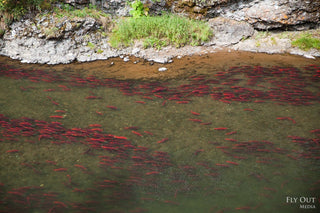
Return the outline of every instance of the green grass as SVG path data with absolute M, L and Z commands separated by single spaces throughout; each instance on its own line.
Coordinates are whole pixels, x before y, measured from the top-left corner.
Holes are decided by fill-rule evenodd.
M 109 16 L 103 12 L 99 10 L 97 10 L 95 6 L 89 5 L 89 7 L 86 7 L 82 9 L 75 9 L 75 8 L 71 6 L 63 3 L 61 8 L 54 8 L 54 13 L 56 17 L 61 18 L 66 17 L 71 18 L 78 17 L 82 18 L 87 17 L 91 17 L 97 19 L 98 19 L 102 16 L 103 17 Z
M 212 34 L 211 28 L 206 24 L 202 22 L 193 20 L 175 15 L 166 14 L 166 15 L 151 17 L 130 18 L 122 19 L 115 27 L 110 36 L 110 42 L 111 46 L 117 48 L 130 45 L 136 40 L 142 40 L 145 48 L 150 47 L 155 47 L 159 49 L 168 45 L 172 45 L 176 47 L 180 47 L 189 44 L 194 46 L 199 45 L 203 42 L 208 41 Z
M 312 37 L 312 35 L 308 33 L 306 33 L 299 36 L 301 37 L 294 40 L 291 42 L 292 46 L 297 47 L 303 50 L 308 50 L 312 48 L 314 48 L 320 50 L 320 39 L 318 38 Z

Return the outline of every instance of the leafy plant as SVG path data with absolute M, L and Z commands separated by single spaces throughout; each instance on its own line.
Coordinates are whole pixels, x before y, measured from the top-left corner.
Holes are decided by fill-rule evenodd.
M 134 18 L 138 18 L 144 16 L 148 16 L 148 14 L 149 8 L 144 5 L 141 1 L 142 0 L 135 0 L 135 1 L 131 3 L 132 11 L 131 9 L 130 13 L 133 17 Z

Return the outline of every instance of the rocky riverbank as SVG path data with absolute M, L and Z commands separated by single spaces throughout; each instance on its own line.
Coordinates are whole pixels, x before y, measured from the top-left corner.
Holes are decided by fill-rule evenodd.
M 103 17 L 99 19 L 88 17 L 66 17 L 44 16 L 40 15 L 12 23 L 0 41 L 0 54 L 25 63 L 56 64 L 64 64 L 76 61 L 84 62 L 107 59 L 113 57 L 121 57 L 125 61 L 130 60 L 130 56 L 160 63 L 170 63 L 172 58 L 194 55 L 199 55 L 216 52 L 222 50 L 233 50 L 268 53 L 273 54 L 282 54 L 286 53 L 300 55 L 310 58 L 320 57 L 320 51 L 316 49 L 305 51 L 291 45 L 293 39 L 304 33 L 308 33 L 320 37 L 319 19 L 314 21 L 314 17 L 319 17 L 319 11 L 313 11 L 310 5 L 304 5 L 304 13 L 303 18 L 287 8 L 293 5 L 280 0 L 278 4 L 267 0 L 253 1 L 226 1 L 223 5 L 221 0 L 214 3 L 203 5 L 194 1 L 172 1 L 170 7 L 172 11 L 179 12 L 182 7 L 198 8 L 207 8 L 206 12 L 188 12 L 194 14 L 206 16 L 206 20 L 214 32 L 214 36 L 207 42 L 199 46 L 186 46 L 179 48 L 168 46 L 159 50 L 151 48 L 145 49 L 139 40 L 129 47 L 120 49 L 111 48 L 107 31 L 102 29 L 112 30 L 112 24 L 116 16 Z M 159 11 L 159 7 L 167 8 L 168 1 L 161 1 L 152 4 L 153 12 Z M 253 14 L 251 10 L 264 6 L 268 11 Z M 272 9 L 275 14 L 285 13 L 281 20 L 273 18 L 271 14 Z M 212 7 L 214 7 L 219 16 L 214 18 L 207 18 L 212 16 Z M 127 7 L 112 8 L 119 13 L 120 8 L 124 11 Z M 68 1 L 72 4 L 77 4 L 77 1 Z M 104 5 L 105 11 L 108 6 L 105 1 Z M 267 17 L 274 20 L 268 22 Z M 292 30 L 284 30 L 284 26 Z M 300 17 L 300 19 L 293 19 L 293 17 Z M 220 11 L 215 7 L 220 6 Z M 235 7 L 239 8 L 231 12 Z M 241 13 L 245 15 L 240 18 Z M 269 29 L 271 31 L 260 31 Z M 123 16 L 128 13 L 123 12 Z

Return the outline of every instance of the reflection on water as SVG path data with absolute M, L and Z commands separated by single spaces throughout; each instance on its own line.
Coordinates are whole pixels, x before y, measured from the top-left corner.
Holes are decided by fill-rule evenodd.
M 101 78 L 68 72 L 58 72 L 24 68 L 1 63 L 0 122 L 1 126 L 0 149 L 0 212 L 198 212 L 316 212 L 319 208 L 319 172 L 320 146 L 319 97 L 320 65 L 310 65 L 303 67 L 277 67 L 243 66 L 233 67 L 206 75 L 193 75 L 185 78 L 165 81 L 130 81 Z

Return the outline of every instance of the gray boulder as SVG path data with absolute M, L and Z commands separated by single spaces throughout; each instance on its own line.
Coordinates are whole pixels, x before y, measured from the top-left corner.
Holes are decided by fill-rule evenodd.
M 251 24 L 255 29 L 262 30 L 274 29 L 278 28 L 297 29 L 307 29 L 315 26 L 320 24 L 320 0 L 312 0 L 308 1 L 304 0 L 257 0 L 247 1 L 241 0 L 243 1 L 228 1 L 228 4 L 223 4 L 218 7 L 213 7 L 207 11 L 207 16 L 212 16 L 214 17 L 219 15 L 228 18 L 234 19 L 240 21 L 245 21 Z
M 233 20 L 226 18 L 219 17 L 208 20 L 208 24 L 212 27 L 214 33 L 214 37 L 209 43 L 209 45 L 213 45 L 213 44 L 221 46 L 227 46 L 238 43 L 240 41 L 247 38 L 252 36 L 254 34 L 254 30 L 252 26 L 249 24 L 245 22 L 241 22 Z

